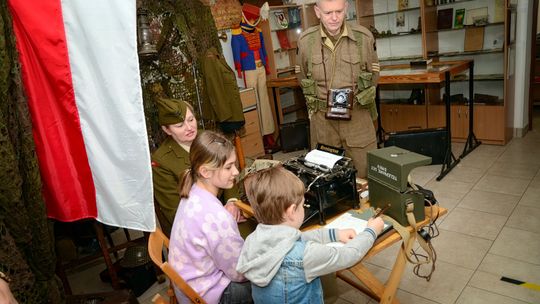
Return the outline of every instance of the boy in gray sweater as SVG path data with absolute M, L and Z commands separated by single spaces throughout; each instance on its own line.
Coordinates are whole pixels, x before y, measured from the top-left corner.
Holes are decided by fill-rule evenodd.
M 319 229 L 303 232 L 299 230 L 304 218 L 304 183 L 292 173 L 281 166 L 275 166 L 248 175 L 244 181 L 245 190 L 259 224 L 254 232 L 246 239 L 237 264 L 237 271 L 244 274 L 252 283 L 252 295 L 255 303 L 323 303 L 322 289 L 319 277 L 331 273 L 353 266 L 368 252 L 384 225 L 381 218 L 370 219 L 365 230 L 357 236 L 353 229 Z M 324 244 L 339 241 L 345 244 L 341 247 L 328 246 Z

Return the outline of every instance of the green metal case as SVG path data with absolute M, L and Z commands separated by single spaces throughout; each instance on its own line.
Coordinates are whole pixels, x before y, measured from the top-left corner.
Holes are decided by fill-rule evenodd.
M 431 158 L 426 156 L 397 147 L 392 146 L 372 151 L 367 153 L 368 169 L 368 181 L 370 202 L 371 206 L 383 208 L 389 204 L 391 205 L 386 214 L 405 226 L 409 225 L 406 215 L 406 201 L 411 200 L 414 204 L 414 214 L 417 221 L 425 219 L 423 194 L 407 191 L 411 189 L 408 185 L 408 177 L 412 169 L 421 166 L 431 164 Z

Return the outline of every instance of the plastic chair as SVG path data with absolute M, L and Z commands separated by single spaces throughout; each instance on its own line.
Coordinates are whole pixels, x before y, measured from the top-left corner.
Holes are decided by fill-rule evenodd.
M 167 276 L 172 284 L 179 288 L 191 301 L 193 303 L 202 304 L 206 304 L 206 301 L 190 286 L 186 282 L 171 266 L 168 262 L 164 262 L 162 252 L 164 245 L 168 252 L 169 245 L 169 240 L 158 227 L 155 232 L 150 233 L 148 244 L 149 255 L 152 260 Z M 167 301 L 158 294 L 153 298 L 153 302 L 160 304 L 171 303 L 169 304 L 178 303 L 174 295 L 174 291 L 171 284 L 169 288 L 168 293 L 171 301 Z

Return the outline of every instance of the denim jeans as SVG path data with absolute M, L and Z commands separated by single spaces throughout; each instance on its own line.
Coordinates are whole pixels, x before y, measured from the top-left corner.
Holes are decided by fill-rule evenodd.
M 248 281 L 240 283 L 236 282 L 231 282 L 228 286 L 224 291 L 220 299 L 220 304 L 248 304 L 253 303 L 251 291 L 251 283 Z

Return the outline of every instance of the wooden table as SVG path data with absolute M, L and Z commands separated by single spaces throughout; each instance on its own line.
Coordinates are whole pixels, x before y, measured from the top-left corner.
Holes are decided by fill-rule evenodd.
M 448 144 L 445 159 L 442 166 L 440 175 L 437 178 L 439 181 L 456 166 L 460 159 L 464 157 L 473 150 L 480 144 L 473 132 L 474 76 L 474 61 L 470 60 L 454 61 L 434 62 L 423 69 L 411 68 L 409 64 L 382 66 L 378 83 L 379 86 L 401 84 L 439 84 L 444 83 L 445 91 L 446 129 L 448 133 L 447 144 Z M 469 129 L 468 136 L 463 151 L 458 160 L 453 154 L 451 146 L 450 90 L 451 77 L 463 72 L 469 70 Z M 378 124 L 377 135 L 379 142 L 383 142 L 383 136 L 384 130 L 382 129 L 381 114 L 378 117 Z M 380 114 L 380 101 L 379 94 L 377 94 L 376 101 L 377 109 Z
M 396 243 L 403 240 L 396 230 L 392 229 L 378 238 L 373 246 L 367 253 L 359 263 L 345 270 L 337 272 L 338 277 L 364 293 L 377 300 L 381 303 L 399 303 L 395 296 L 398 287 L 407 261 L 404 249 L 401 246 L 386 284 L 380 281 L 361 263 L 371 257 L 376 255 Z M 236 204 L 246 215 L 253 215 L 253 211 L 250 205 L 237 200 Z M 423 227 L 429 224 L 430 220 L 431 211 L 426 209 L 426 218 L 416 224 L 418 228 Z M 448 212 L 446 208 L 438 207 L 438 217 L 444 215 Z M 350 273 L 361 282 L 366 286 L 363 286 L 353 280 L 345 274 Z M 309 230 L 324 227 L 319 225 L 314 225 L 305 228 L 302 230 Z M 407 229 L 410 233 L 414 233 L 413 228 L 409 226 Z M 328 221 L 330 222 L 338 216 Z

